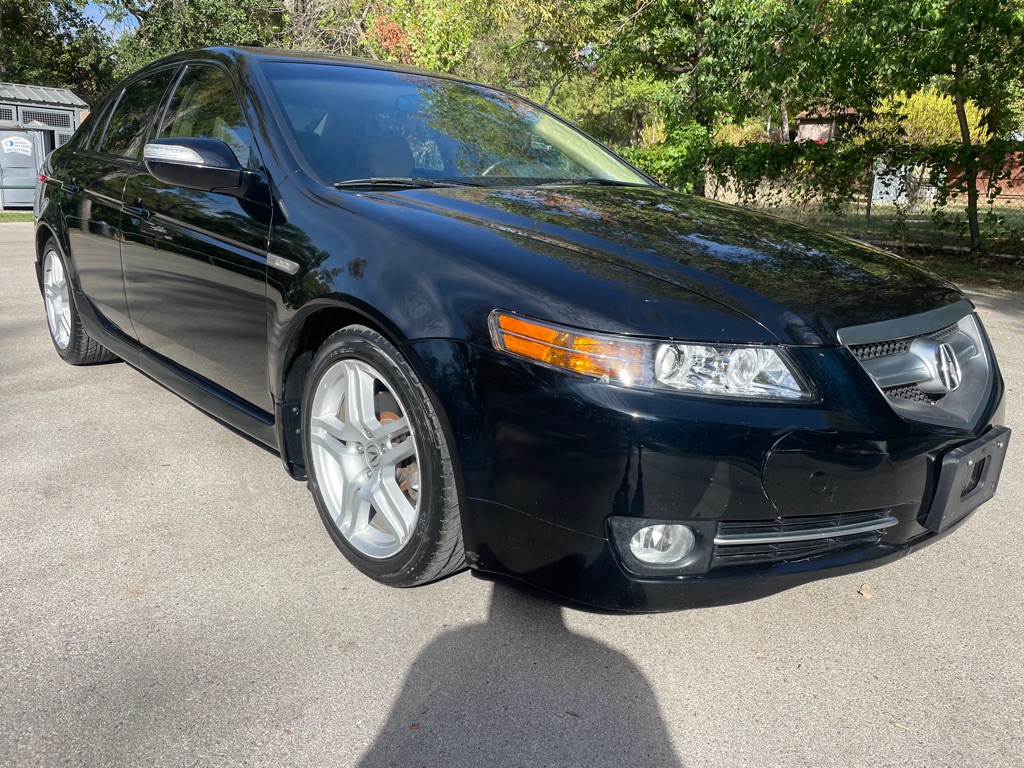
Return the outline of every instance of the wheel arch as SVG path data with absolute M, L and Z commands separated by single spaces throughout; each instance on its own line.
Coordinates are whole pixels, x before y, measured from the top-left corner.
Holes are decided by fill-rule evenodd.
M 44 221 L 40 221 L 36 227 L 35 236 L 35 263 L 37 283 L 41 293 L 43 289 L 42 284 L 42 265 L 45 245 L 48 240 L 53 239 L 59 248 L 64 251 L 65 261 L 67 261 L 66 250 L 60 243 L 56 234 L 48 223 Z
M 37 219 L 34 236 L 35 260 L 38 284 L 42 292 L 42 285 L 41 275 L 45 244 L 50 238 L 54 241 L 67 267 L 73 285 L 77 285 L 77 271 L 70 254 L 69 241 L 67 230 L 62 217 L 54 213 L 47 214 L 47 212 L 53 210 L 54 206 L 50 205 L 43 212 L 44 218 Z
M 400 329 L 380 313 L 343 297 L 333 297 L 310 302 L 298 312 L 281 335 L 280 353 L 275 378 L 277 389 L 277 419 L 282 459 L 289 474 L 296 479 L 305 479 L 306 473 L 302 451 L 301 408 L 305 380 L 317 351 L 331 334 L 349 325 L 360 324 L 378 332 L 396 347 L 413 369 L 427 393 L 448 445 L 459 497 L 465 496 L 460 462 L 451 425 L 438 397 L 428 368 L 412 346 L 405 344 L 409 339 Z

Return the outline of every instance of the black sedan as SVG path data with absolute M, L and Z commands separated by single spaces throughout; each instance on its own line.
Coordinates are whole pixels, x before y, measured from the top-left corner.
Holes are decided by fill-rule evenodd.
M 412 587 L 469 567 L 504 574 L 584 604 L 623 610 L 656 610 L 747 600 L 815 579 L 887 563 L 953 530 L 994 493 L 1010 435 L 999 423 L 1004 388 L 986 333 L 970 302 L 957 289 L 884 252 L 755 213 L 667 190 L 552 114 L 501 90 L 374 61 L 221 47 L 160 59 L 118 86 L 67 144 L 51 154 L 37 190 L 37 266 L 50 332 L 58 354 L 72 365 L 123 359 L 228 425 L 280 454 L 290 476 L 306 480 L 329 534 L 357 569 L 382 583 Z

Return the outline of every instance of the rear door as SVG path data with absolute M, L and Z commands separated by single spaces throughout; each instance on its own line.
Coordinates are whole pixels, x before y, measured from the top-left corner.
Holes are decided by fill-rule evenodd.
M 71 255 L 82 290 L 103 317 L 123 335 L 135 337 L 128 315 L 122 270 L 119 231 L 121 220 L 122 195 L 127 177 L 138 164 L 148 131 L 157 113 L 160 102 L 173 77 L 174 69 L 165 69 L 130 83 L 117 98 L 112 108 L 100 115 L 89 141 L 70 155 L 58 173 L 62 183 L 61 206 L 68 227 Z
M 125 187 L 122 255 L 129 312 L 140 342 L 166 360 L 267 414 L 274 410 L 269 385 L 267 337 L 266 262 L 271 216 L 271 207 L 226 194 L 188 189 L 157 181 L 141 164 L 130 176 Z M 160 138 L 192 137 L 220 139 L 229 145 L 243 166 L 258 171 L 262 164 L 234 85 L 226 70 L 211 64 L 189 64 L 177 82 L 156 135 Z

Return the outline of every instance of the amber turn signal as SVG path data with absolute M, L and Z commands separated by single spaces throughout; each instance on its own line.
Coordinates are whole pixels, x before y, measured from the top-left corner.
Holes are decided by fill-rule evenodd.
M 492 340 L 496 349 L 518 356 L 604 380 L 633 385 L 643 382 L 649 347 L 643 343 L 583 332 L 496 310 L 491 313 L 489 321 Z

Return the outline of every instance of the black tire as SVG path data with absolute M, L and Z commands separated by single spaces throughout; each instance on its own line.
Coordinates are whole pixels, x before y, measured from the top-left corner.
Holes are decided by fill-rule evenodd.
M 73 365 L 90 365 L 114 361 L 119 358 L 89 336 L 83 326 L 76 306 L 66 261 L 52 238 L 46 241 L 43 251 L 41 272 L 44 295 L 44 303 L 51 340 L 59 356 L 66 362 Z M 58 265 L 63 279 L 64 294 L 61 300 L 61 306 L 66 305 L 66 312 L 56 313 L 51 311 L 51 303 L 48 297 L 50 290 L 51 274 L 57 271 Z
M 336 545 L 356 568 L 379 583 L 397 587 L 418 586 L 447 576 L 465 568 L 465 555 L 454 469 L 442 428 L 428 396 L 413 370 L 392 343 L 375 331 L 362 325 L 351 325 L 336 332 L 326 340 L 314 358 L 303 392 L 302 425 L 303 448 L 309 487 L 322 520 Z M 314 438 L 313 413 L 339 416 L 338 423 L 366 424 L 365 420 L 349 417 L 348 394 L 335 405 L 333 392 L 349 391 L 347 381 L 336 382 L 355 366 L 374 373 L 373 418 L 385 425 L 384 407 L 388 407 L 388 418 L 404 418 L 411 432 L 390 448 L 404 447 L 404 440 L 414 440 L 415 452 L 414 461 L 418 481 L 401 492 L 410 497 L 410 487 L 416 487 L 415 520 L 402 535 L 409 537 L 403 544 L 399 535 L 393 533 L 395 552 L 371 558 L 359 537 L 387 536 L 385 523 L 379 522 L 380 534 L 371 529 L 375 523 L 351 523 L 351 540 L 342 530 L 330 511 L 344 518 L 353 505 L 339 501 L 353 492 L 346 472 L 364 460 L 367 479 L 375 472 L 402 476 L 403 468 L 370 469 L 371 448 L 376 455 L 375 439 L 362 444 L 362 437 L 344 441 L 318 427 Z M 375 494 L 372 501 L 363 496 L 368 521 L 385 520 Z M 334 452 L 328 453 L 323 441 L 333 439 Z M 361 480 L 368 487 L 384 480 Z M 361 519 L 354 512 L 351 519 Z

